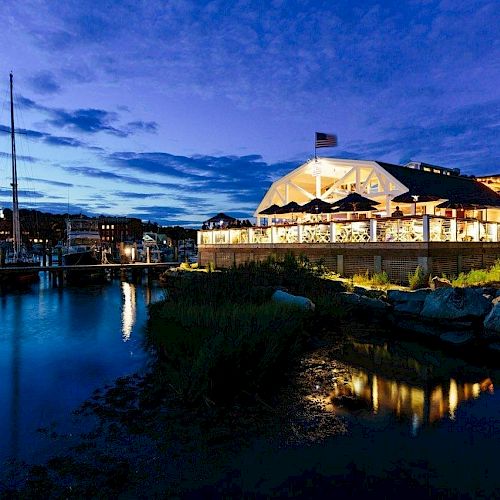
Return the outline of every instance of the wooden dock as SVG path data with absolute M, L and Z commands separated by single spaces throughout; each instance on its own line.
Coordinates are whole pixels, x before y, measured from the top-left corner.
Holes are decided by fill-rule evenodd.
M 12 267 L 6 266 L 0 266 L 0 276 L 3 274 L 19 273 L 34 272 L 57 272 L 69 270 L 88 271 L 95 271 L 98 269 L 121 270 L 132 270 L 136 271 L 150 269 L 160 270 L 169 268 L 179 266 L 181 262 L 172 262 L 150 263 L 137 262 L 135 263 L 122 263 L 110 264 L 88 265 L 63 265 L 41 266 Z

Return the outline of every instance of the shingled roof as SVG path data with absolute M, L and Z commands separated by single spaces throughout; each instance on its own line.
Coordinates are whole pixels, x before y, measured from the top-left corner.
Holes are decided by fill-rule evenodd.
M 384 169 L 409 189 L 410 194 L 425 196 L 434 196 L 445 199 L 457 204 L 461 204 L 496 207 L 500 205 L 500 195 L 486 186 L 486 185 L 471 178 L 458 175 L 447 175 L 424 171 L 387 163 L 383 162 L 376 162 Z M 394 198 L 393 201 L 398 202 L 399 198 L 406 195 L 406 193 Z

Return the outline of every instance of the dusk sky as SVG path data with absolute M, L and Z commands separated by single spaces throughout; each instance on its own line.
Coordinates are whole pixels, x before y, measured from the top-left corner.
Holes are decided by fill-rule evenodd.
M 452 168 L 459 167 L 466 174 L 500 173 L 500 11 L 498 1 L 427 0 L 402 2 L 302 1 L 88 1 L 6 0 L 0 10 L 0 96 L 0 206 L 10 207 L 10 154 L 8 95 L 9 70 L 14 72 L 18 137 L 20 205 L 54 213 L 67 212 L 68 199 L 72 213 L 127 215 L 166 224 L 197 224 L 219 211 L 249 218 L 272 181 L 313 156 L 314 131 L 337 133 L 340 147 L 321 150 L 324 155 L 394 162 L 423 161 Z

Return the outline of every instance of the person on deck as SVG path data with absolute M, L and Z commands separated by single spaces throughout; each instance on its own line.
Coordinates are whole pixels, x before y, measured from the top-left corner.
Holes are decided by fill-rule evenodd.
M 393 212 L 391 216 L 394 217 L 402 217 L 404 215 L 402 211 L 401 211 L 399 206 L 396 206 L 396 210 Z

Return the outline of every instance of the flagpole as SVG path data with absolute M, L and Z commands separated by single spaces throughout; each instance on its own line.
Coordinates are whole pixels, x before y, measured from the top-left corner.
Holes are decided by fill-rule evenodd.
M 317 163 L 317 150 L 316 141 L 317 143 L 316 138 L 316 132 L 315 132 L 314 149 L 314 158 Z

